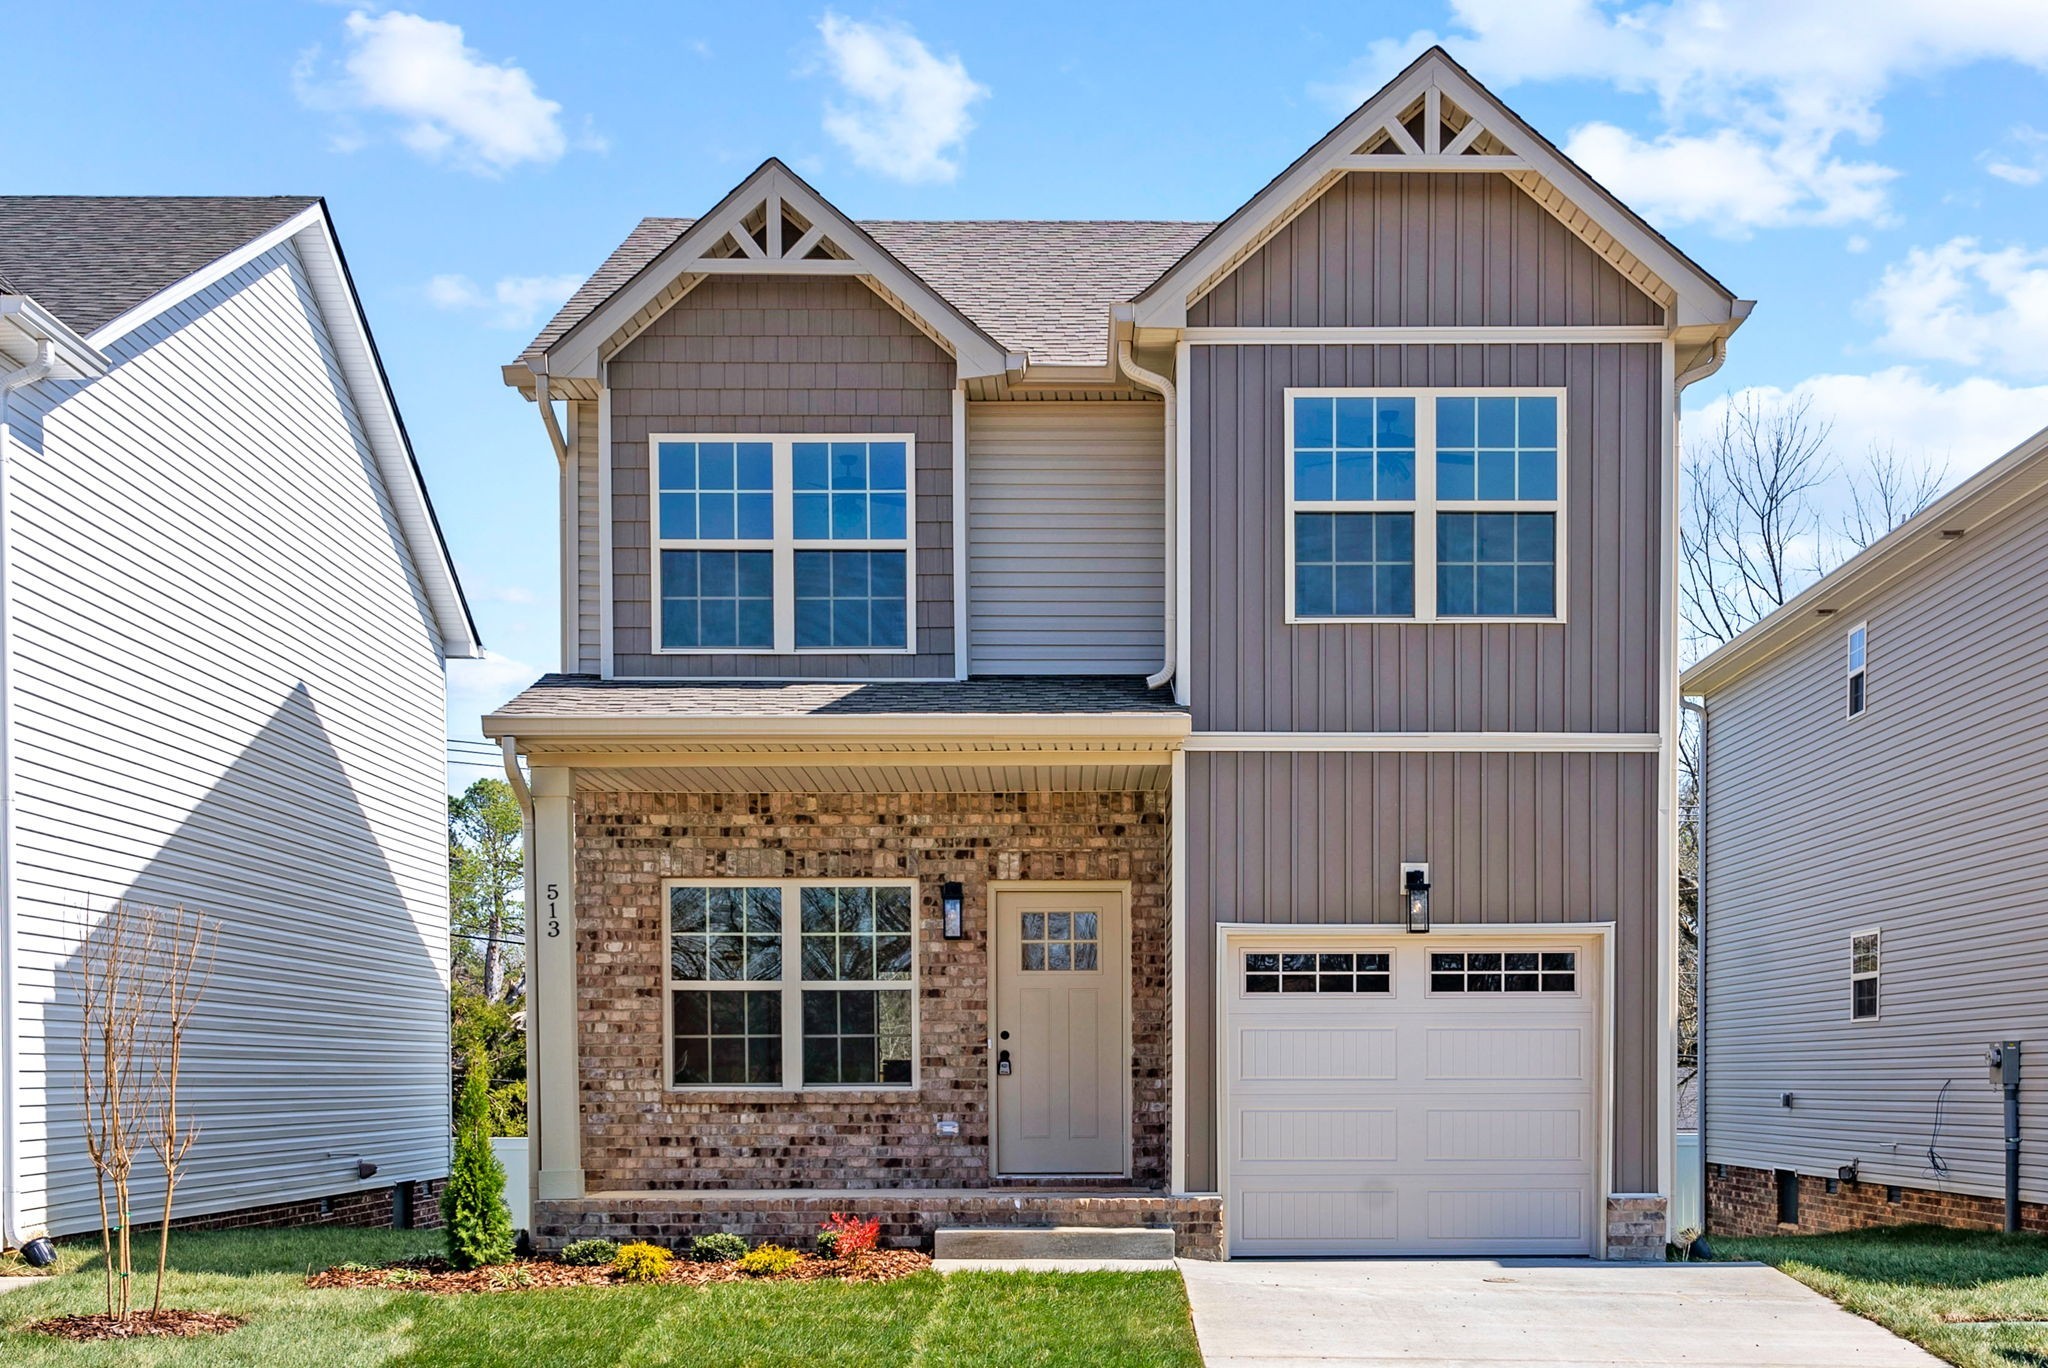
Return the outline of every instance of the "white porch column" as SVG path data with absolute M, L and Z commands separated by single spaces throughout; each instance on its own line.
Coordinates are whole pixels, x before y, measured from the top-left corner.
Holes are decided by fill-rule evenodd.
M 531 991 L 529 1022 L 536 1071 L 529 1082 L 539 1200 L 584 1196 L 577 1081 L 577 1012 L 574 944 L 575 916 L 573 812 L 573 770 L 539 765 L 531 771 L 534 814 L 534 837 L 529 879 L 533 900 L 528 932 Z

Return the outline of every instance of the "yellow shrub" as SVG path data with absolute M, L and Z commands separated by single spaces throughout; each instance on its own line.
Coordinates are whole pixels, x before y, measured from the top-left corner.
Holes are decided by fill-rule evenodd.
M 802 1262 L 804 1256 L 797 1251 L 769 1244 L 753 1249 L 739 1260 L 739 1268 L 747 1274 L 758 1276 L 783 1274 Z
M 648 1282 L 659 1280 L 668 1272 L 674 1260 L 673 1254 L 667 1249 L 644 1242 L 635 1242 L 620 1247 L 612 1263 L 612 1269 L 627 1281 Z

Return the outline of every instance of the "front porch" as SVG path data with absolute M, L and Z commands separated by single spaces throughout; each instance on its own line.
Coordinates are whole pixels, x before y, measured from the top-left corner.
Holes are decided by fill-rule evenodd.
M 1179 1257 L 1217 1259 L 1223 1250 L 1223 1214 L 1220 1196 L 1172 1196 L 1154 1190 L 999 1187 L 979 1188 L 859 1188 L 794 1190 L 658 1191 L 595 1193 L 573 1200 L 543 1200 L 536 1209 L 532 1236 L 538 1249 L 551 1250 L 579 1238 L 640 1239 L 680 1248 L 696 1235 L 722 1230 L 740 1234 L 752 1242 L 770 1241 L 805 1248 L 833 1212 L 880 1219 L 885 1245 L 930 1248 L 936 1229 L 969 1227 L 1135 1227 L 1172 1229 Z

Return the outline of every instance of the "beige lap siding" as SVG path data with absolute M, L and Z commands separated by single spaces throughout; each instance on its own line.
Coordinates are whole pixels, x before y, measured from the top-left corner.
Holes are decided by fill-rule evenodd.
M 1128 881 L 1131 895 L 1133 1183 L 1164 1184 L 1167 1111 L 1166 794 L 1119 793 L 755 795 L 581 792 L 576 799 L 580 1093 L 586 1180 L 589 1192 L 698 1188 L 974 1186 L 990 1181 L 987 1058 L 989 888 L 995 880 Z M 916 879 L 919 885 L 919 1084 L 915 1089 L 746 1093 L 738 1097 L 668 1090 L 664 1069 L 664 879 Z M 949 943 L 942 936 L 938 895 L 945 880 L 964 884 L 967 938 Z M 957 1137 L 939 1136 L 937 1122 L 958 1121 Z

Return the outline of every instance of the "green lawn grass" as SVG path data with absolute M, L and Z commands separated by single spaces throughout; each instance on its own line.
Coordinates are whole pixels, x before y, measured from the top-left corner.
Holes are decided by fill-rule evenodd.
M 103 1276 L 96 1242 L 60 1245 L 60 1275 L 0 1297 L 0 1357 L 9 1367 L 287 1365 L 293 1368 L 443 1368 L 657 1366 L 903 1365 L 922 1368 L 1100 1365 L 1104 1368 L 1193 1368 L 1200 1363 L 1181 1280 L 1174 1272 L 1058 1274 L 924 1274 L 889 1284 L 779 1283 L 565 1289 L 450 1296 L 376 1290 L 306 1288 L 304 1274 L 345 1261 L 374 1262 L 441 1250 L 432 1233 L 327 1229 L 312 1231 L 197 1233 L 175 1236 L 167 1304 L 244 1316 L 249 1324 L 221 1338 L 76 1345 L 25 1332 L 19 1327 L 47 1316 L 104 1309 Z M 139 1303 L 148 1303 L 149 1279 L 138 1274 Z
M 1851 1310 L 1886 1327 L 1949 1362 L 1969 1368 L 2048 1368 L 2048 1236 L 1958 1230 L 1921 1225 L 1823 1235 L 1753 1238 L 1713 1237 L 1712 1244 L 1718 1257 L 1758 1260 L 1779 1268 Z

